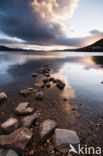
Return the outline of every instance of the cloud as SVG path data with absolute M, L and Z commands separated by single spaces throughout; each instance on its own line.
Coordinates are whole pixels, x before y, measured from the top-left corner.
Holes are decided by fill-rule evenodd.
M 64 18 L 68 17 L 72 17 L 74 11 L 77 6 L 79 0 L 62 0 L 64 1 L 58 0 L 14 0 L 0 0 L 0 30 L 7 35 L 12 37 L 16 37 L 28 42 L 30 42 L 34 44 L 49 44 L 54 42 L 54 40 L 58 39 L 64 36 L 65 32 L 65 26 L 62 21 Z M 62 13 L 62 17 L 61 15 Z
M 73 16 L 75 10 L 78 6 L 79 0 L 0 0 L 0 31 L 8 37 L 2 38 L 0 35 L 0 43 L 6 43 L 4 44 L 13 43 L 18 44 L 18 43 L 30 45 L 55 46 L 59 45 L 64 46 L 81 47 L 89 44 L 101 38 L 103 38 L 103 33 L 98 30 L 94 30 L 90 31 L 90 35 L 86 37 L 76 38 L 70 38 L 66 36 L 66 30 L 67 28 L 65 24 L 64 25 L 64 20 Z

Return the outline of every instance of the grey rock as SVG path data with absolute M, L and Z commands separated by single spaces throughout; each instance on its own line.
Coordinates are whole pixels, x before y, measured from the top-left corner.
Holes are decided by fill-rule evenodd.
M 9 148 L 19 152 L 20 151 L 26 150 L 25 149 L 26 147 L 32 137 L 32 132 L 30 131 L 31 130 L 25 127 L 21 127 L 23 128 L 20 128 L 11 133 L 12 134 L 6 135 L 1 135 L 0 138 L 0 146 L 4 148 Z
M 28 88 L 26 89 L 32 92 L 33 90 L 33 88 Z
M 57 80 L 57 87 L 61 90 L 63 90 L 65 86 L 64 82 L 60 81 L 62 80 Z
M 61 148 L 69 148 L 70 146 L 68 145 L 72 144 L 73 145 L 81 143 L 80 142 L 79 138 L 76 132 L 71 130 L 63 129 L 56 128 L 55 131 L 54 136 L 53 134 L 53 139 L 56 147 Z
M 54 81 L 54 78 L 52 77 L 50 77 L 50 81 Z
M 44 84 L 42 83 L 44 82 L 37 82 L 39 83 L 35 83 L 34 86 L 34 87 L 38 88 L 42 88 Z
M 45 83 L 49 81 L 49 80 L 50 79 L 46 78 L 44 79 L 43 80 L 44 84 Z
M 36 121 L 40 116 L 40 112 L 38 111 L 35 112 L 35 113 L 29 116 L 23 118 L 22 121 L 22 126 L 25 127 L 31 127 L 31 126 L 35 120 Z
M 48 81 L 46 84 L 46 87 L 50 88 L 50 83 Z
M 40 135 L 41 141 L 45 141 L 51 136 L 55 129 L 57 125 L 56 125 L 55 121 L 48 119 L 46 120 L 42 123 L 40 125 Z
M 32 77 L 37 77 L 37 75 L 38 74 L 34 73 L 33 72 Z
M 30 107 L 28 102 L 22 102 L 16 107 L 15 112 L 17 115 L 26 115 L 30 114 L 35 110 L 31 107 Z
M 49 73 L 45 73 L 46 78 L 47 77 L 50 77 L 50 74 Z
M 4 92 L 0 92 L 0 102 L 2 102 L 2 101 L 7 99 L 7 96 Z
M 24 96 L 28 96 L 30 94 L 32 93 L 30 92 L 33 92 L 28 89 L 24 89 L 20 91 L 20 94 Z
M 18 154 L 14 151 L 10 149 L 6 154 L 5 156 L 18 156 Z
M 42 100 L 44 96 L 42 92 L 38 92 L 37 94 L 36 92 L 35 99 L 40 100 Z
M 18 128 L 18 120 L 15 118 L 9 118 L 8 120 L 1 124 L 1 128 L 7 133 L 9 133 L 13 131 Z

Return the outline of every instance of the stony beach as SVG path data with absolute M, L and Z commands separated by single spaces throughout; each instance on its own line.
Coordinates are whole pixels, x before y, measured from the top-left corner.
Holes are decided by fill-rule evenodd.
M 22 89 L 11 93 L 7 92 L 0 92 L 0 108 L 1 106 L 0 114 L 1 118 L 0 123 L 0 156 L 9 156 L 7 155 L 14 156 L 67 156 L 78 155 L 73 153 L 69 153 L 70 147 L 70 143 L 76 147 L 79 143 L 83 146 L 88 143 L 88 146 L 92 146 L 96 147 L 102 144 L 102 138 L 97 140 L 98 133 L 102 137 L 102 116 L 95 117 L 93 113 L 89 110 L 88 106 L 85 110 L 84 104 L 76 99 L 69 99 L 66 92 L 65 92 L 67 85 L 64 80 L 55 76 L 52 72 L 51 64 L 47 63 L 42 65 L 31 74 L 32 80 L 32 85 L 23 86 Z

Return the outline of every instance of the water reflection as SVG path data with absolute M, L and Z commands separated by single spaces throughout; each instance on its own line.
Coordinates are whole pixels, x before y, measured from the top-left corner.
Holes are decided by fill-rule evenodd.
M 92 104 L 91 104 L 94 108 L 96 105 L 96 103 L 99 103 L 99 107 L 103 110 L 102 104 L 103 98 L 103 85 L 99 82 L 103 81 L 103 71 L 102 66 L 103 68 L 103 61 L 102 63 L 103 58 L 103 54 L 101 53 L 77 53 L 65 52 L 57 53 L 53 52 L 39 53 L 30 53 L 18 52 L 14 54 L 13 52 L 1 52 L 0 55 L 0 86 L 4 87 L 6 85 L 4 84 L 15 83 L 20 84 L 21 82 L 25 83 L 31 81 L 31 73 L 39 67 L 46 62 L 49 62 L 53 69 L 52 73 L 55 77 L 60 79 L 64 81 L 66 85 L 65 91 L 61 93 L 61 96 L 64 97 L 73 99 L 79 97 L 84 103 L 90 100 L 91 101 L 92 99 Z

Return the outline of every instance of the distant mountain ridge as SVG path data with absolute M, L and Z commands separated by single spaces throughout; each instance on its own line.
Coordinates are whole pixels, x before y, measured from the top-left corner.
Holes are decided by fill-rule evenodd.
M 94 43 L 88 46 L 81 48 L 75 50 L 78 51 L 84 51 L 87 52 L 85 51 L 90 52 L 88 51 L 93 52 L 103 52 L 103 39 L 102 39 L 98 41 L 97 41 Z
M 0 51 L 24 51 L 24 49 L 15 48 L 11 48 L 4 46 L 0 45 Z

